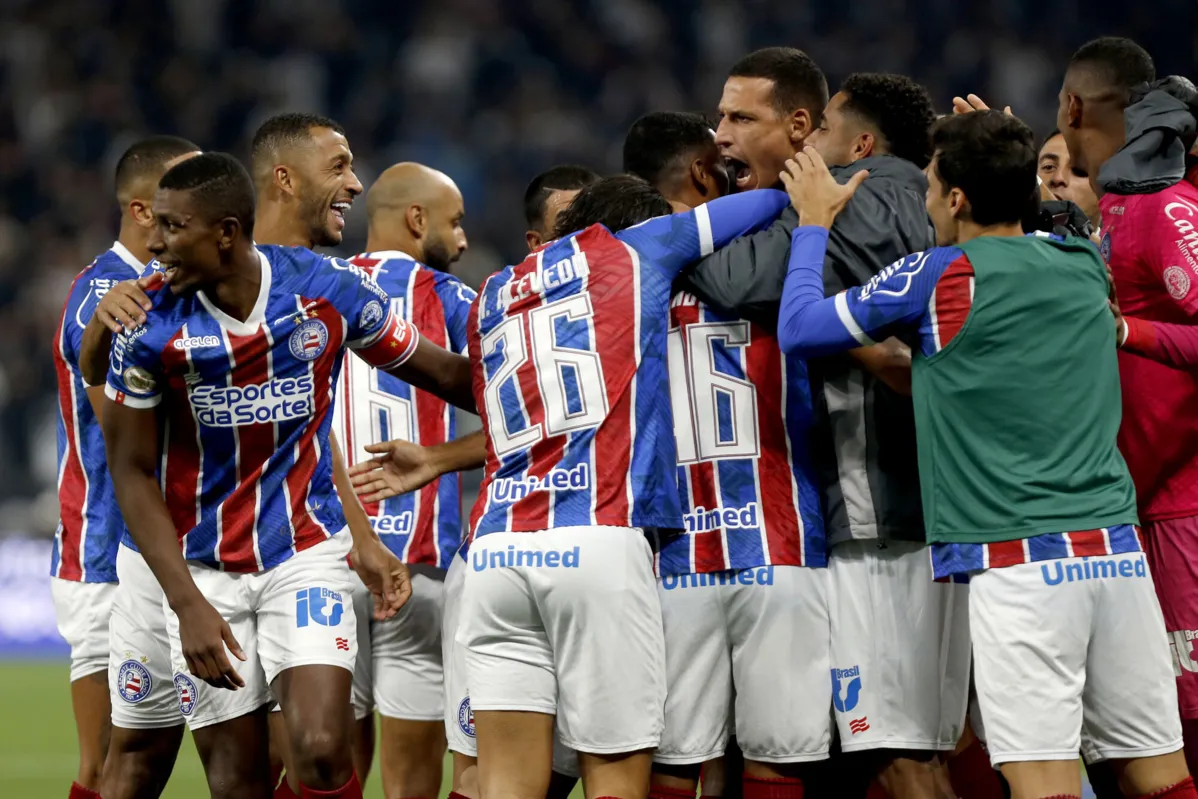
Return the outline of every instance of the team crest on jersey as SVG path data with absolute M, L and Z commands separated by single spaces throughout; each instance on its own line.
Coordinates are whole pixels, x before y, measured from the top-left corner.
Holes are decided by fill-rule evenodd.
M 152 684 L 152 676 L 143 664 L 135 660 L 126 660 L 119 668 L 117 678 L 117 686 L 119 694 L 124 701 L 135 704 L 141 701 L 149 694 Z
M 328 339 L 328 331 L 324 323 L 317 319 L 309 319 L 300 324 L 292 333 L 289 340 L 289 348 L 292 355 L 296 358 L 303 361 L 313 361 L 324 352 Z
M 136 366 L 131 366 L 122 372 L 122 378 L 128 388 L 133 391 L 143 393 L 154 390 L 156 382 L 152 375 L 146 369 Z
M 366 331 L 370 330 L 382 320 L 383 312 L 381 304 L 375 300 L 370 300 L 363 308 L 360 314 L 359 321 L 359 329 Z
M 195 684 L 187 675 L 180 673 L 174 677 L 174 683 L 179 700 L 180 712 L 185 716 L 190 716 L 194 711 L 197 699 L 197 693 Z
M 1099 246 L 1099 252 L 1105 263 L 1109 263 L 1111 251 L 1112 249 L 1110 232 L 1108 232 L 1102 236 Z
M 465 697 L 461 702 L 458 709 L 458 721 L 459 727 L 463 733 L 472 738 L 476 737 L 473 714 L 471 709 L 469 697 Z
M 1190 278 L 1186 271 L 1180 267 L 1176 266 L 1170 266 L 1165 270 L 1163 275 L 1168 292 L 1172 298 L 1179 301 L 1186 297 L 1189 292 L 1191 284 Z

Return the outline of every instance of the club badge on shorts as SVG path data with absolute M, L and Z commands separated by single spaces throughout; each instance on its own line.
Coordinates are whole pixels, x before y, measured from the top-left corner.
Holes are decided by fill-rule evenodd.
M 152 685 L 152 678 L 150 673 L 143 664 L 135 660 L 126 660 L 119 667 L 117 678 L 117 686 L 118 692 L 122 699 L 129 703 L 137 703 L 143 700 L 150 692 Z
M 458 709 L 458 724 L 463 733 L 472 738 L 475 738 L 475 727 L 469 697 L 465 697 L 461 702 Z
M 195 684 L 187 675 L 181 673 L 174 676 L 174 684 L 179 700 L 180 712 L 185 716 L 190 716 L 194 711 L 197 699 L 197 692 Z
M 289 341 L 289 348 L 292 355 L 302 361 L 313 361 L 324 352 L 328 341 L 328 332 L 326 326 L 318 319 L 308 319 L 297 326 L 290 336 Z

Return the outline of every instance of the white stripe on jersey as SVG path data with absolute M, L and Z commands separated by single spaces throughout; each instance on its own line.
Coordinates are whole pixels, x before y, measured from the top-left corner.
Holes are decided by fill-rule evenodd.
M 80 537 L 78 546 L 80 573 L 80 581 L 86 581 L 87 571 L 86 543 L 89 531 L 88 505 L 90 498 L 90 483 L 83 457 L 81 442 L 81 429 L 74 370 L 66 356 L 65 342 L 67 322 L 64 315 L 61 325 L 62 329 L 58 345 L 69 379 L 73 434 L 72 443 L 83 479 L 84 489 L 84 500 L 81 504 L 81 517 Z M 61 574 L 63 559 L 62 538 L 64 529 L 61 520 L 56 535 L 59 545 L 59 560 L 58 567 Z M 59 466 L 57 486 L 61 489 L 66 464 L 71 457 L 68 451 Z
M 640 272 L 641 266 L 639 253 L 628 244 L 621 242 L 631 258 L 633 286 L 634 310 L 633 316 L 634 326 L 633 344 L 634 348 L 634 363 L 638 369 L 641 361 L 641 276 Z M 629 471 L 624 477 L 628 507 L 628 518 L 632 518 L 635 506 L 635 499 L 631 475 L 635 454 L 637 434 L 637 406 L 636 402 L 637 378 L 635 374 L 629 384 L 630 399 L 629 422 Z M 592 482 L 597 484 L 597 480 L 592 477 Z M 710 226 L 708 222 L 709 235 L 710 237 Z
M 705 203 L 694 208 L 694 217 L 696 224 L 698 233 L 701 255 L 706 256 L 712 253 L 714 249 L 712 228 L 708 210 Z
M 420 520 L 422 497 L 423 491 L 419 490 L 412 492 L 413 505 L 410 528 L 408 537 L 405 543 L 401 560 L 407 562 L 410 557 L 410 550 L 416 537 L 416 530 Z M 406 321 L 410 321 L 415 298 L 414 291 L 417 276 L 419 272 L 418 267 L 410 270 L 404 294 L 404 305 L 402 317 Z M 409 435 L 411 440 L 418 441 L 420 437 L 420 421 L 418 404 L 413 387 L 410 397 L 410 424 Z M 392 436 L 396 431 L 391 430 Z
M 871 346 L 877 343 L 870 338 L 862 329 L 852 315 L 847 306 L 846 292 L 840 292 L 835 297 L 835 307 L 839 318 L 846 329 L 858 343 L 864 346 Z
M 228 329 L 217 321 L 225 356 L 229 367 L 224 375 L 226 387 L 233 388 L 233 373 L 236 365 Z M 226 503 L 222 501 L 216 504 L 216 532 L 215 557 L 223 570 L 224 564 L 220 557 L 220 550 L 224 537 L 224 521 L 223 517 Z M 233 436 L 235 451 L 234 469 L 235 485 L 240 483 L 240 437 L 238 428 L 234 427 L 229 429 Z M 203 471 L 203 450 L 201 450 L 200 470 Z
M 933 335 L 935 352 L 939 352 L 942 348 L 942 344 L 939 326 L 939 321 L 936 309 L 936 305 L 938 286 L 933 288 L 928 304 L 929 319 Z
M 598 491 L 596 452 L 595 442 L 593 438 L 588 455 L 589 474 L 591 475 L 590 516 L 589 520 L 592 525 L 596 524 L 596 514 Z M 597 334 L 594 324 L 593 314 L 587 317 L 588 338 L 593 344 L 596 357 L 598 357 Z M 589 270 L 581 276 L 581 293 L 589 294 Z M 581 249 L 578 244 L 577 239 L 573 238 L 571 242 L 575 254 L 581 253 Z M 606 389 L 603 385 L 599 387 L 603 390 L 603 396 L 606 396 Z M 549 512 L 553 513 L 552 502 Z
M 196 482 L 195 495 L 196 499 L 195 518 L 197 527 L 202 518 L 203 457 L 203 451 L 201 431 L 202 427 L 194 404 L 190 400 L 190 386 L 187 386 L 188 394 L 188 404 L 192 412 L 198 461 L 196 471 Z M 196 374 L 191 348 L 183 348 L 188 367 L 188 374 Z M 166 489 L 166 450 L 164 446 L 162 477 L 162 485 L 164 493 Z M 189 325 L 184 323 L 180 335 L 185 339 L 190 338 Z M 183 537 L 180 543 L 186 553 L 187 538 L 192 533 L 190 529 Z

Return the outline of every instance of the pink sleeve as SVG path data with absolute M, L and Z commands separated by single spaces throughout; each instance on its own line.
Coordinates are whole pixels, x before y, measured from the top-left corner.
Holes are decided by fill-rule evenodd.
M 1143 263 L 1156 279 L 1161 281 L 1169 296 L 1191 317 L 1198 317 L 1198 196 L 1172 187 L 1143 200 L 1136 221 L 1141 225 L 1145 235 L 1138 236 L 1143 250 Z
M 1120 349 L 1180 369 L 1198 369 L 1198 326 L 1157 322 L 1128 317 L 1123 317 L 1127 327 L 1127 335 Z

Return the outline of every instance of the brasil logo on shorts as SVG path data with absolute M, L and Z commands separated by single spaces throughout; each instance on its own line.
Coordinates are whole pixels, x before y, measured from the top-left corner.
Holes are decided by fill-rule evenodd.
M 187 675 L 180 673 L 175 675 L 174 682 L 179 701 L 180 711 L 184 716 L 190 716 L 195 708 L 197 697 L 196 686 Z
M 125 660 L 119 668 L 117 678 L 117 686 L 119 694 L 124 701 L 131 703 L 137 703 L 141 701 L 149 694 L 152 684 L 152 676 L 143 664 L 135 660 Z
M 857 706 L 862 686 L 859 665 L 855 665 L 848 669 L 831 668 L 833 695 L 833 703 L 836 710 L 843 713 L 853 710 Z M 842 693 L 842 683 L 845 687 Z
M 472 738 L 475 738 L 475 729 L 473 715 L 470 704 L 469 697 L 465 697 L 460 704 L 458 710 L 458 724 L 463 733 Z
M 327 344 L 328 338 L 328 332 L 323 322 L 317 319 L 310 319 L 300 324 L 292 333 L 289 340 L 289 348 L 292 355 L 302 361 L 313 361 L 322 354 Z

